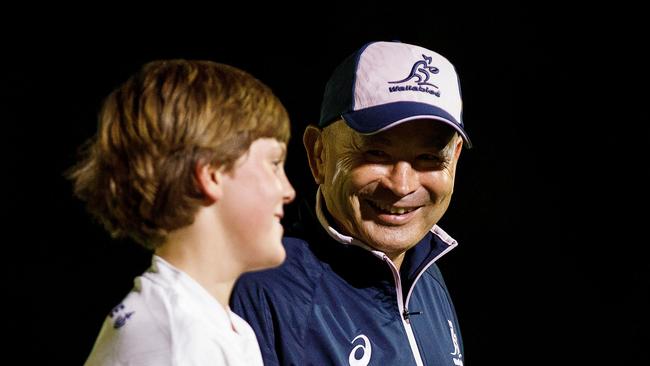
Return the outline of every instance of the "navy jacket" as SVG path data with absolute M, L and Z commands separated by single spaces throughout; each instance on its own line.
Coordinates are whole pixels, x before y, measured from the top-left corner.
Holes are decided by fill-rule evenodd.
M 434 261 L 455 246 L 456 242 L 436 226 L 415 247 L 408 251 L 399 272 L 383 253 L 362 248 L 358 245 L 341 242 L 333 229 L 329 227 L 323 214 L 319 212 L 318 219 L 312 214 L 306 221 L 303 214 L 300 237 L 284 237 L 287 260 L 279 268 L 246 274 L 236 284 L 231 301 L 231 308 L 250 323 L 256 333 L 266 365 L 349 365 L 353 366 L 374 365 L 463 365 L 463 344 L 454 308 L 441 274 Z

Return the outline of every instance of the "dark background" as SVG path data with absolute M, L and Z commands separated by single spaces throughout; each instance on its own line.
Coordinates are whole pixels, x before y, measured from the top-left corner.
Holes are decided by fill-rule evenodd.
M 198 9 L 139 15 L 102 9 L 76 19 L 42 15 L 11 26 L 2 24 L 2 59 L 1 88 L 2 132 L 3 202 L 2 324 L 9 341 L 1 346 L 27 364 L 82 364 L 107 313 L 131 288 L 133 278 L 146 269 L 151 255 L 127 240 L 113 241 L 85 212 L 82 204 L 73 198 L 63 172 L 74 163 L 78 146 L 95 132 L 97 111 L 103 98 L 146 61 L 163 58 L 209 59 L 234 65 L 253 74 L 272 88 L 290 112 L 293 132 L 286 169 L 300 199 L 312 197 L 313 187 L 300 142 L 305 124 L 317 121 L 324 84 L 333 68 L 346 56 L 370 40 L 399 40 L 433 49 L 453 61 L 460 75 L 464 101 L 464 120 L 475 147 L 462 153 L 454 199 L 441 224 L 461 245 L 439 262 L 459 314 L 468 365 L 648 364 L 650 270 L 647 261 L 647 168 L 648 124 L 647 62 L 641 56 L 648 43 L 635 9 L 524 7 L 466 7 L 444 12 L 433 3 L 387 8 L 366 3 L 339 9 L 321 6 L 279 19 L 252 5 L 235 11 Z M 296 203 L 287 208 L 289 221 L 295 216 Z

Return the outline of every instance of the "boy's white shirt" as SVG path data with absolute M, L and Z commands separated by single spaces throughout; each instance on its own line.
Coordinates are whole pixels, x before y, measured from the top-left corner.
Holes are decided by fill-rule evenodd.
M 200 285 L 187 274 L 177 269 L 161 258 L 154 255 L 150 269 L 135 280 L 134 288 L 106 319 L 85 365 L 171 365 L 263 365 L 262 357 L 256 337 L 252 329 L 242 318 L 223 306 Z

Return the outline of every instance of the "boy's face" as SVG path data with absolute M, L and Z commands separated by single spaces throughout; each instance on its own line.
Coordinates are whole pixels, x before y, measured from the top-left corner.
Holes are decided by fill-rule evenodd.
M 281 242 L 283 228 L 280 221 L 283 216 L 283 205 L 294 200 L 295 192 L 283 171 L 287 145 L 272 138 L 261 138 L 254 141 L 247 152 L 236 161 L 231 171 L 223 174 L 223 195 L 218 205 L 224 221 L 224 233 L 237 260 L 243 265 L 245 270 L 253 270 L 276 266 L 282 263 L 286 255 Z

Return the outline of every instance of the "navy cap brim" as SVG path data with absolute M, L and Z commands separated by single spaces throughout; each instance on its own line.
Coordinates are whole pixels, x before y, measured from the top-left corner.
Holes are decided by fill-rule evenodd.
M 454 128 L 462 137 L 465 142 L 467 148 L 471 148 L 472 145 L 470 140 L 460 123 L 452 116 L 442 109 L 425 103 L 411 102 L 394 102 L 367 108 L 356 111 L 345 113 L 342 116 L 349 127 L 362 134 L 372 134 L 380 132 L 405 122 L 420 119 L 430 119 L 442 122 Z

